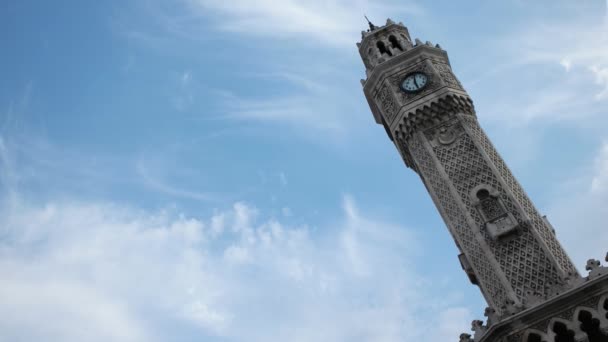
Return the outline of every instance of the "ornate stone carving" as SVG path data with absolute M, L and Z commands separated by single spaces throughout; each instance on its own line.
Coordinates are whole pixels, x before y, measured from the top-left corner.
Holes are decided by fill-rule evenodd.
M 388 86 L 384 86 L 379 93 L 378 98 L 379 102 L 385 116 L 386 122 L 390 125 L 393 121 L 398 111 L 398 109 L 393 98 L 391 91 Z
M 471 192 L 470 197 L 471 195 L 472 204 L 476 207 L 483 219 L 485 228 L 489 235 L 495 240 L 501 237 L 515 232 L 515 231 L 518 226 L 518 222 L 512 213 L 508 212 L 505 205 L 500 197 L 500 193 L 490 186 L 486 184 L 479 184 Z
M 447 63 L 437 61 L 433 61 L 433 65 L 435 69 L 440 76 L 448 86 L 455 87 L 453 88 L 463 89 L 462 85 L 454 75 L 450 67 Z
M 397 134 L 407 142 L 413 133 L 418 130 L 423 130 L 434 127 L 441 123 L 455 118 L 456 113 L 460 113 L 474 116 L 475 112 L 472 102 L 467 97 L 452 95 L 448 95 L 437 99 L 426 106 L 404 113 L 398 126 Z
M 466 333 L 461 333 L 459 337 L 459 342 L 473 342 L 473 339 L 471 339 L 471 335 Z
M 473 320 L 471 324 L 471 330 L 474 331 L 474 341 L 479 341 L 481 338 L 486 332 L 488 327 L 484 325 L 483 326 L 483 321 L 479 320 Z
M 450 145 L 460 137 L 464 133 L 464 129 L 458 120 L 450 120 L 450 121 L 425 131 L 425 134 L 431 143 L 434 147 L 439 144 L 446 145 Z
M 598 309 L 599 303 L 601 296 L 595 296 L 588 298 L 589 299 L 583 301 L 578 304 L 580 306 L 588 307 L 594 309 Z
M 568 309 L 563 311 L 554 316 L 554 317 L 561 318 L 565 320 L 569 321 L 573 319 L 574 311 L 575 310 L 574 308 L 570 308 Z
M 474 117 L 462 116 L 462 120 L 467 123 L 473 135 L 480 146 L 492 162 L 498 172 L 498 176 L 502 179 L 513 195 L 515 200 L 522 208 L 525 214 L 529 217 L 530 225 L 541 238 L 555 260 L 565 273 L 578 276 L 578 272 L 570 260 L 557 240 L 551 228 L 542 218 L 521 186 L 517 181 L 479 125 L 477 121 Z
M 541 293 L 534 291 L 530 291 L 530 290 L 526 292 L 526 297 L 524 303 L 526 308 L 532 307 L 537 305 L 545 301 L 546 297 L 546 296 Z
M 559 281 L 560 277 L 555 268 L 520 211 L 504 188 L 497 175 L 480 152 L 475 143 L 474 137 L 464 134 L 451 145 L 439 145 L 434 148 L 435 154 L 442 167 L 458 194 L 468 213 L 475 223 L 488 248 L 487 252 L 497 260 L 508 282 L 507 284 L 515 293 L 520 301 L 524 301 L 526 290 L 543 292 L 545 284 Z M 487 222 L 475 205 L 470 192 L 478 186 L 484 184 L 496 190 L 496 195 L 504 205 L 505 209 L 519 225 L 518 234 L 507 240 L 498 241 L 485 229 L 481 229 Z M 470 260 L 477 274 L 485 272 L 475 267 L 473 260 Z
M 545 319 L 544 319 L 530 326 L 530 329 L 537 330 L 537 331 L 546 333 L 549 323 L 549 318 Z
M 519 302 L 515 302 L 514 300 L 508 299 L 507 298 L 501 308 L 505 315 L 512 315 L 517 313 L 521 311 L 525 308 L 524 305 Z
M 468 260 L 478 279 L 489 305 L 495 309 L 498 315 L 502 315 L 503 309 L 502 305 L 508 298 L 504 283 L 500 280 L 498 272 L 490 261 L 486 252 L 477 239 L 477 236 L 466 217 L 466 213 L 451 192 L 448 179 L 439 173 L 440 167 L 430 153 L 425 147 L 423 142 L 424 136 L 418 135 L 415 139 L 411 139 L 408 145 L 409 150 L 417 165 L 419 173 L 436 203 L 443 217 L 461 249 L 467 256 Z
M 486 307 L 484 311 L 484 316 L 487 317 L 487 326 L 489 327 L 491 326 L 499 320 L 499 318 L 496 313 L 496 311 L 492 308 L 490 307 Z
M 587 262 L 585 270 L 589 271 L 588 278 L 589 280 L 594 279 L 608 273 L 608 267 L 605 267 L 601 266 L 600 260 L 590 259 Z

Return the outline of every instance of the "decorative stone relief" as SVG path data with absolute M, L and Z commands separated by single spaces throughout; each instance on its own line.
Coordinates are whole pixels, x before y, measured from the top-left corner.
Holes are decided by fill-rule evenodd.
M 378 98 L 380 104 L 384 115 L 385 115 L 386 121 L 390 126 L 396 116 L 398 110 L 390 90 L 388 86 L 384 86 L 379 93 Z
M 590 280 L 594 279 L 603 275 L 608 274 L 608 267 L 601 266 L 600 260 L 590 259 L 587 262 L 585 269 L 589 271 L 588 278 Z
M 497 322 L 498 322 L 499 318 L 494 309 L 490 307 L 486 307 L 484 311 L 484 316 L 487 317 L 487 326 L 489 327 Z
M 509 285 L 503 282 L 498 275 L 500 271 L 489 260 L 487 252 L 480 244 L 475 232 L 466 217 L 466 212 L 456 199 L 457 194 L 451 192 L 448 178 L 444 177 L 438 170 L 442 167 L 437 164 L 431 153 L 425 146 L 423 142 L 427 137 L 419 135 L 408 142 L 408 147 L 423 180 L 429 191 L 435 199 L 437 205 L 443 213 L 447 224 L 461 249 L 466 255 L 471 267 L 474 271 L 482 290 L 488 301 L 489 305 L 495 309 L 497 314 L 502 316 L 504 309 L 502 305 L 509 297 L 505 287 Z M 458 145 L 456 143 L 449 146 Z
M 473 105 L 469 98 L 463 96 L 447 95 L 432 102 L 427 106 L 405 113 L 401 118 L 397 135 L 402 137 L 407 141 L 415 130 L 425 130 L 434 127 L 443 122 L 449 121 L 455 118 L 457 113 L 474 116 L 475 113 Z
M 512 193 L 515 199 L 523 209 L 524 213 L 527 217 L 522 219 L 530 222 L 530 226 L 534 229 L 547 246 L 551 254 L 551 258 L 554 258 L 559 266 L 568 274 L 578 276 L 578 272 L 558 241 L 551 227 L 547 225 L 532 203 L 519 183 L 515 178 L 486 135 L 483 131 L 474 117 L 470 116 L 461 116 L 463 121 L 468 125 L 472 132 L 474 137 L 491 160 L 494 166 L 498 171 L 497 177 L 501 177 L 507 187 Z M 512 206 L 508 202 L 507 206 Z
M 474 331 L 474 341 L 479 341 L 481 338 L 486 332 L 488 328 L 487 326 L 483 325 L 483 321 L 479 320 L 473 320 L 471 324 L 472 324 L 471 330 Z
M 526 298 L 526 291 L 543 293 L 547 283 L 557 283 L 561 281 L 555 265 L 532 230 L 526 216 L 521 211 L 514 199 L 508 196 L 498 174 L 493 169 L 476 144 L 478 137 L 465 133 L 449 145 L 438 144 L 433 150 L 450 183 L 457 192 L 464 207 L 460 207 L 475 222 L 470 226 L 484 239 L 483 252 L 493 256 L 500 266 L 501 271 L 506 279 L 501 281 L 505 287 L 510 288 L 517 297 L 511 304 L 506 303 L 505 298 L 490 305 L 502 316 L 505 312 L 514 313 L 522 309 L 522 303 Z M 498 199 L 508 220 L 493 222 L 501 218 L 494 215 L 496 211 L 490 211 L 486 214 L 482 214 L 476 204 L 475 188 L 484 184 L 497 191 L 492 194 Z M 481 276 L 487 270 L 477 267 L 476 260 L 463 248 L 479 280 L 481 289 L 486 289 L 487 296 L 493 296 L 493 291 L 488 291 L 488 287 L 494 287 Z M 516 223 L 518 224 L 516 234 L 502 237 L 501 233 L 506 231 Z M 468 115 L 457 115 L 466 131 L 467 121 L 462 120 L 466 118 L 476 122 L 475 117 Z M 495 233 L 485 227 L 487 223 L 494 224 Z M 463 242 L 459 241 L 462 247 Z
M 455 87 L 453 88 L 463 89 L 462 85 L 454 75 L 449 65 L 445 63 L 437 61 L 433 61 L 433 65 L 435 69 L 440 76 L 448 86 Z
M 464 133 L 464 129 L 458 120 L 453 120 L 448 122 L 437 127 L 432 128 L 424 132 L 431 143 L 432 147 L 437 147 L 439 144 L 444 145 L 449 145 L 453 143 Z
M 510 299 L 506 299 L 501 309 L 507 315 L 512 315 L 517 313 L 523 310 L 524 306 L 520 303 L 518 303 Z
M 529 290 L 526 293 L 525 304 L 526 308 L 529 308 L 537 305 L 545 301 L 546 297 L 542 294 L 538 292 Z
M 485 185 L 479 185 L 473 189 L 471 195 L 472 201 L 472 205 L 475 206 L 483 218 L 485 227 L 489 235 L 495 240 L 502 236 L 512 233 L 514 233 L 518 226 L 518 223 L 513 214 L 507 211 L 505 206 L 500 197 L 500 193 L 493 189 L 489 186 L 484 184 Z
M 459 342 L 473 342 L 473 339 L 472 339 L 470 334 L 465 333 L 461 333 L 459 337 Z

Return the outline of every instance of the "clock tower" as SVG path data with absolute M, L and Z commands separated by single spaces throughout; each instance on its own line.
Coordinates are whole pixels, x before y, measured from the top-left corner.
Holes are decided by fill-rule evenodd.
M 556 237 L 555 230 L 545 216 L 541 215 L 496 150 L 479 124 L 472 100 L 453 72 L 446 52 L 439 45 L 412 39 L 406 27 L 389 19 L 383 27 L 371 24 L 357 45 L 366 69 L 366 80 L 362 80 L 363 90 L 377 124 L 381 124 L 407 166 L 418 174 L 444 221 L 460 252 L 458 259 L 470 282 L 478 286 L 488 305 L 486 310 L 487 322 L 473 321 L 474 337 L 462 333 L 461 341 L 515 341 L 530 342 L 577 341 L 608 342 L 608 271 L 595 260 L 588 261 L 589 276 L 582 278 Z

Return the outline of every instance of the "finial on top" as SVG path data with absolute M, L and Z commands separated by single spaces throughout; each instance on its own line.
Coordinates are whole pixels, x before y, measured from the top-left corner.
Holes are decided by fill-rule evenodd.
M 372 31 L 376 29 L 377 27 L 368 19 L 366 15 L 364 15 L 364 16 L 368 23 L 370 28 L 370 31 Z

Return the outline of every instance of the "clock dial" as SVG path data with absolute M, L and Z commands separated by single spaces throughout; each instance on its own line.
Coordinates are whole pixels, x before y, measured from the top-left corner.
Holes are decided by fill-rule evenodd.
M 402 81 L 401 86 L 402 90 L 406 92 L 412 93 L 417 92 L 423 89 L 428 83 L 428 79 L 427 75 L 421 72 L 415 72 L 410 74 Z

